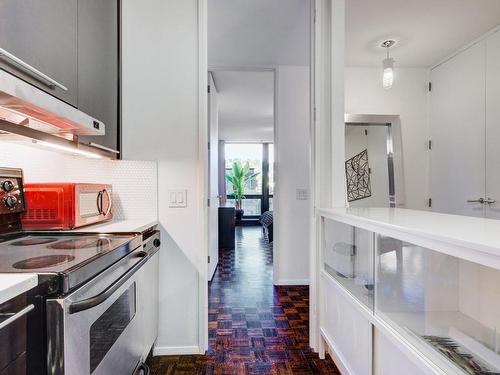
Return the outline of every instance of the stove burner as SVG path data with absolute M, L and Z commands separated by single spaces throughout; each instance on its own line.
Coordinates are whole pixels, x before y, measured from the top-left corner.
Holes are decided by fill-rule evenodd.
M 35 257 L 20 261 L 13 264 L 13 267 L 17 269 L 35 269 L 47 267 L 50 267 L 64 263 L 69 262 L 75 259 L 75 257 L 71 255 L 49 255 L 47 256 L 43 256 Z
M 32 238 L 28 239 L 25 239 L 16 241 L 11 243 L 10 245 L 13 246 L 28 246 L 44 244 L 51 243 L 57 241 L 57 239 L 55 238 Z
M 102 248 L 110 245 L 110 241 L 107 239 L 85 238 L 80 238 L 76 239 L 73 239 L 60 241 L 46 247 L 51 249 L 64 250 L 71 250 L 87 248 Z

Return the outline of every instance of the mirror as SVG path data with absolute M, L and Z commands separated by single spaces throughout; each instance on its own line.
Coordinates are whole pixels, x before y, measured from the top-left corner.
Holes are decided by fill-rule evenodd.
M 348 205 L 354 207 L 397 207 L 487 218 L 500 219 L 500 107 L 500 0 L 461 1 L 457 0 L 423 1 L 416 5 L 406 1 L 381 0 L 376 2 L 365 0 L 346 1 L 345 86 L 345 112 L 354 117 L 387 116 L 393 119 L 358 119 L 355 124 L 346 120 L 345 145 L 347 196 Z M 394 173 L 391 177 L 390 140 L 392 135 Z M 394 181 L 394 195 L 391 189 L 392 177 Z
M 404 183 L 400 121 L 398 116 L 346 115 L 345 142 L 345 154 L 346 158 L 345 167 L 347 200 L 350 207 L 405 207 L 404 198 L 405 192 Z

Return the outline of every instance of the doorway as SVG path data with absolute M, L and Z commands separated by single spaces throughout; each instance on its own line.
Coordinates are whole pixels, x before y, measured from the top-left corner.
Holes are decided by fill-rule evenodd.
M 309 347 L 309 264 L 312 223 L 311 161 L 313 132 L 311 103 L 312 99 L 311 46 L 313 1 L 282 1 L 272 2 L 257 0 L 243 1 L 208 0 L 208 66 L 217 91 L 219 111 L 227 91 L 222 74 L 238 74 L 258 71 L 270 73 L 273 78 L 273 133 L 272 140 L 244 138 L 233 140 L 223 136 L 222 116 L 219 117 L 219 141 L 225 141 L 222 148 L 219 142 L 219 197 L 231 206 L 233 199 L 230 188 L 222 189 L 221 169 L 230 174 L 231 162 L 238 156 L 220 158 L 222 151 L 229 154 L 239 147 L 255 147 L 260 158 L 251 158 L 257 165 L 247 167 L 250 174 L 259 173 L 260 178 L 255 178 L 245 201 L 243 224 L 250 224 L 266 211 L 272 210 L 274 215 L 274 239 L 272 247 L 261 228 L 244 225 L 238 228 L 235 250 L 219 254 L 219 264 L 211 284 L 220 286 L 208 291 L 208 352 L 220 350 L 224 351 L 224 345 L 235 345 L 238 340 L 240 359 L 266 367 L 271 363 L 268 348 L 281 342 L 285 352 L 290 349 L 300 351 L 305 362 L 315 357 Z M 253 136 L 261 127 L 264 115 L 254 118 L 250 127 L 233 120 L 232 124 L 239 132 L 251 127 Z M 261 254 L 260 260 L 267 259 L 262 267 L 241 268 L 253 254 Z M 277 363 L 290 366 L 285 353 L 274 353 L 284 357 L 275 359 Z M 241 306 L 242 300 L 254 301 L 254 306 Z M 291 337 L 294 344 L 289 347 L 283 335 Z M 251 100 L 241 110 L 255 107 Z M 297 305 L 286 306 L 292 296 Z M 333 362 L 324 363 L 335 373 Z M 258 247 L 264 251 L 252 253 Z M 290 30 L 286 33 L 271 30 Z M 250 269 L 255 272 L 249 274 L 245 272 Z M 265 293 L 257 293 L 257 288 Z
M 261 215 L 273 211 L 274 185 L 274 168 L 275 86 L 275 73 L 273 69 L 261 68 L 252 69 L 220 68 L 212 67 L 209 73 L 208 107 L 209 149 L 209 218 L 208 223 L 209 255 L 208 280 L 212 279 L 216 271 L 220 249 L 235 250 L 236 234 L 235 229 L 241 226 L 261 226 Z M 264 230 L 268 240 L 272 237 L 267 226 Z M 246 168 L 245 175 L 235 176 Z

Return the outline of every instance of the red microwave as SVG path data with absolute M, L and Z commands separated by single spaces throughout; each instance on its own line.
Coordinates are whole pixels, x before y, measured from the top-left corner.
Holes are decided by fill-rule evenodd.
M 63 230 L 76 228 L 105 221 L 112 219 L 112 186 L 103 184 L 71 183 L 26 183 L 24 187 L 26 210 L 22 217 L 23 230 Z

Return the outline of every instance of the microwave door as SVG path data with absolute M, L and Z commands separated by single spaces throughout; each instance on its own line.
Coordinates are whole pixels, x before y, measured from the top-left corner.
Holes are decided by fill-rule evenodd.
M 102 185 L 98 186 L 92 185 L 79 185 L 75 193 L 76 194 L 75 205 L 75 227 L 78 227 L 95 223 L 108 220 L 112 218 L 112 193 L 111 186 L 107 185 Z
M 100 218 L 102 210 L 102 194 L 103 194 L 101 190 L 88 191 L 83 189 L 78 191 L 76 199 L 75 220 L 75 227 L 79 227 L 85 225 L 100 221 Z

